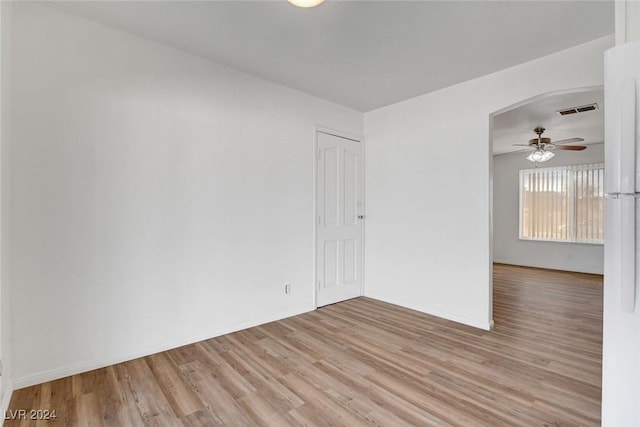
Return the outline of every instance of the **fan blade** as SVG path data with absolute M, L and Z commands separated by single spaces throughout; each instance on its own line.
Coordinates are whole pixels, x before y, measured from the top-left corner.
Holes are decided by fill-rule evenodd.
M 535 147 L 535 145 L 533 144 L 511 144 L 514 146 L 522 146 L 531 147 Z
M 587 148 L 586 146 L 555 146 L 554 149 L 561 150 L 562 150 L 581 151 Z
M 581 142 L 585 140 L 582 138 L 568 138 L 570 139 L 566 139 L 552 142 L 553 145 L 559 145 L 571 143 L 576 142 Z

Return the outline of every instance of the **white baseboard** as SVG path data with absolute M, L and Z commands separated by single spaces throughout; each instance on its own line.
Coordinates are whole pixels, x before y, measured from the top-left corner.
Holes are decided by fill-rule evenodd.
M 485 330 L 490 330 L 493 328 L 494 324 L 493 320 L 487 321 L 480 321 L 441 311 L 431 309 L 427 307 L 418 306 L 414 304 L 407 304 L 403 302 L 392 300 L 383 299 L 365 295 L 368 298 L 375 299 L 384 302 L 396 305 L 423 313 L 431 315 L 466 325 Z
M 572 265 L 552 266 L 544 264 L 528 261 L 523 262 L 519 261 L 504 260 L 500 260 L 494 259 L 493 263 L 535 268 L 555 270 L 569 272 L 573 272 L 589 274 L 602 275 L 604 274 L 604 267 L 602 266 L 591 267 L 579 266 L 577 267 Z
M 276 314 L 259 319 L 256 319 L 246 322 L 197 334 L 193 336 L 157 346 L 120 354 L 114 354 L 97 359 L 81 362 L 58 368 L 24 376 L 13 379 L 13 389 L 18 389 L 97 369 L 165 351 L 245 329 L 305 313 L 315 310 L 315 307 L 306 307 L 302 309 L 289 312 Z

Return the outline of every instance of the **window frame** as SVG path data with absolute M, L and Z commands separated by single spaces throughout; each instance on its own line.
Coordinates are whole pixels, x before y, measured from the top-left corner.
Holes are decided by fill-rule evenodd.
M 581 170 L 595 170 L 602 169 L 604 173 L 604 163 L 592 163 L 569 165 L 540 168 L 519 169 L 518 191 L 519 193 L 519 206 L 518 239 L 524 241 L 562 243 L 596 245 L 604 245 L 604 235 L 602 240 L 590 239 L 583 239 L 575 237 L 576 214 L 575 210 L 576 200 L 576 185 L 575 172 Z M 523 220 L 524 208 L 523 203 L 524 191 L 524 180 L 525 174 L 539 171 L 562 171 L 568 173 L 567 186 L 568 199 L 567 214 L 567 224 L 568 230 L 567 239 L 553 238 L 525 237 L 523 231 Z M 602 190 L 603 194 L 604 199 L 604 190 Z

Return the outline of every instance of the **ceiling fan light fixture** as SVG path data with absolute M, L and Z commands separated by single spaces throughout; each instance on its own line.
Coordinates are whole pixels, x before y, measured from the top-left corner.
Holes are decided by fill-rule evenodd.
M 315 7 L 319 5 L 325 1 L 323 0 L 288 0 L 288 2 L 298 7 L 305 8 L 310 8 Z
M 553 158 L 555 155 L 553 152 L 547 151 L 541 149 L 537 149 L 528 155 L 526 159 L 532 162 L 537 163 L 545 162 Z

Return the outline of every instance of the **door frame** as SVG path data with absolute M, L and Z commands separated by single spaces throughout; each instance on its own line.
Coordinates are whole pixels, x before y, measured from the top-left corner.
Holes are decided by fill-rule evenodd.
M 494 207 L 493 203 L 494 199 L 494 158 L 493 154 L 494 124 L 494 117 L 501 114 L 542 99 L 553 96 L 576 93 L 587 92 L 603 89 L 605 85 L 595 85 L 585 87 L 569 88 L 551 91 L 532 96 L 515 103 L 502 108 L 489 114 L 489 142 L 488 146 L 489 162 L 489 224 L 489 270 L 489 296 L 488 301 L 489 305 L 488 309 L 490 329 L 494 329 L 493 308 L 493 274 L 494 252 Z
M 313 305 L 316 310 L 318 307 L 318 275 L 317 256 L 318 228 L 317 213 L 318 201 L 318 134 L 322 133 L 331 135 L 350 140 L 355 142 L 361 144 L 362 158 L 362 175 L 363 179 L 362 186 L 362 200 L 364 220 L 362 223 L 362 246 L 361 253 L 362 261 L 359 273 L 361 278 L 360 292 L 360 296 L 364 296 L 365 280 L 364 272 L 365 256 L 365 248 L 366 208 L 365 196 L 366 192 L 365 187 L 365 172 L 366 168 L 365 161 L 365 139 L 363 136 L 347 132 L 340 131 L 319 125 L 314 125 L 313 130 L 313 150 L 312 154 L 313 164 L 313 204 L 312 208 L 313 234 L 313 248 L 312 252 L 313 258 Z

